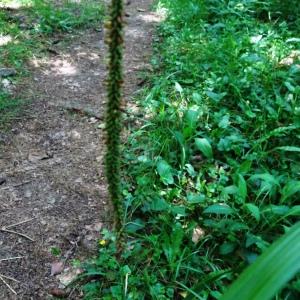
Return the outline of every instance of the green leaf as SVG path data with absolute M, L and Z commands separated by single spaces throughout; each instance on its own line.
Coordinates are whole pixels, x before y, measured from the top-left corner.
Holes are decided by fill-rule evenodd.
M 192 96 L 193 100 L 197 103 L 200 103 L 202 99 L 200 94 L 195 92 L 192 94 Z
M 195 110 L 190 109 L 186 111 L 184 117 L 185 121 L 189 127 L 193 128 L 196 127 L 198 120 L 199 116 L 199 112 Z
M 266 207 L 262 210 L 261 209 L 261 213 L 271 213 L 275 215 L 283 215 L 287 213 L 288 213 L 289 209 L 289 207 L 284 205 L 269 205 Z
M 224 115 L 218 124 L 219 127 L 224 129 L 228 127 L 230 123 L 229 119 L 231 118 L 227 115 L 225 115 L 225 117 Z
M 300 216 L 300 205 L 295 205 L 297 206 L 293 206 L 285 216 L 285 217 L 292 216 Z
M 252 216 L 258 221 L 260 221 L 260 212 L 259 208 L 255 205 L 251 203 L 249 203 L 245 204 L 246 207 Z
M 162 198 L 155 198 L 151 201 L 150 206 L 150 210 L 155 211 L 164 211 L 168 209 L 169 209 L 169 204 Z
M 232 208 L 225 204 L 213 204 L 215 205 L 208 206 L 203 212 L 203 213 L 212 214 L 218 214 L 229 215 L 234 213 L 234 210 Z
M 298 192 L 300 192 L 300 181 L 297 181 L 291 180 L 284 186 L 281 192 L 282 196 L 281 198 L 281 202 L 284 202 L 285 200 Z
M 222 192 L 228 195 L 233 195 L 237 193 L 238 191 L 238 190 L 237 186 L 233 185 L 229 185 L 231 186 L 224 187 L 224 188 Z
M 173 172 L 172 168 L 166 161 L 162 160 L 160 160 L 157 165 L 157 171 L 160 176 L 161 179 L 164 184 L 169 185 L 167 184 L 172 184 L 174 183 Z
M 222 255 L 226 255 L 232 253 L 236 247 L 236 244 L 231 242 L 226 242 L 222 244 L 219 249 L 219 253 Z
M 247 184 L 244 178 L 241 174 L 238 174 L 237 179 L 238 192 L 240 197 L 242 198 L 243 202 L 246 200 L 247 194 Z
M 202 194 L 189 194 L 187 197 L 188 202 L 192 204 L 201 203 L 203 203 L 205 200 L 205 196 Z
M 218 102 L 224 98 L 227 94 L 228 93 L 223 92 L 225 93 L 218 93 L 220 94 L 210 91 L 206 91 L 206 95 L 213 100 L 213 101 Z
M 213 158 L 213 155 L 212 148 L 209 142 L 206 138 L 196 138 L 195 140 L 195 144 L 198 150 L 199 150 L 208 158 Z
M 127 232 L 132 233 L 137 232 L 139 230 L 144 228 L 145 226 L 145 222 L 140 219 L 136 219 L 126 224 L 125 228 Z
M 262 254 L 251 266 L 247 268 L 225 293 L 220 300 L 234 300 L 238 299 L 249 300 L 267 300 L 272 298 L 300 269 L 300 222 L 293 226 L 290 230 Z
M 300 152 L 300 147 L 290 146 L 284 146 L 280 147 L 276 147 L 275 150 L 279 150 L 289 152 Z

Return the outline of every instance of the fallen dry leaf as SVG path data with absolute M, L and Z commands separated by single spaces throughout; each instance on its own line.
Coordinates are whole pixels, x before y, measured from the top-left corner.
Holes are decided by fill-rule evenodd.
M 197 227 L 193 229 L 192 242 L 196 244 L 198 243 L 200 239 L 204 237 L 205 233 L 205 231 L 201 228 L 198 226 Z
M 59 274 L 63 271 L 64 265 L 64 263 L 62 262 L 55 262 L 51 264 L 51 276 L 53 276 Z
M 62 285 L 67 286 L 77 278 L 77 276 L 83 272 L 83 270 L 79 268 L 71 268 L 73 269 L 68 269 L 62 274 L 58 276 L 57 277 Z
M 54 288 L 50 290 L 49 293 L 50 294 L 55 297 L 58 298 L 67 298 L 68 296 L 68 292 L 66 290 L 58 288 Z

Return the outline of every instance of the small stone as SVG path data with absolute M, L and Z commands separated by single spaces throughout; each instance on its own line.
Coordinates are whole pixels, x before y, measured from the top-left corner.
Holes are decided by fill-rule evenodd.
M 47 199 L 47 203 L 52 205 L 56 203 L 56 199 L 54 197 L 50 197 Z
M 31 198 L 32 194 L 33 193 L 29 190 L 26 190 L 24 195 L 26 199 L 27 198 Z
M 83 183 L 83 179 L 80 177 L 78 178 L 77 178 L 74 182 L 78 184 L 82 184 Z
M 0 68 L 0 77 L 6 77 L 13 76 L 17 75 L 17 71 L 15 69 L 11 68 Z
M 72 130 L 70 134 L 71 138 L 74 139 L 80 139 L 81 138 L 81 134 L 77 131 L 76 130 Z
M 71 269 L 66 269 L 63 274 L 57 276 L 58 279 L 63 286 L 67 286 L 75 280 L 78 276 L 78 275 L 82 274 L 83 270 L 79 268 L 69 268 Z
M 7 79 L 6 78 L 2 80 L 2 84 L 5 89 L 9 88 L 11 86 L 11 82 Z
M 96 127 L 99 129 L 105 129 L 105 123 L 101 123 L 103 124 L 100 124 Z
M 89 119 L 89 123 L 93 124 L 97 123 L 98 120 L 94 117 L 92 117 Z

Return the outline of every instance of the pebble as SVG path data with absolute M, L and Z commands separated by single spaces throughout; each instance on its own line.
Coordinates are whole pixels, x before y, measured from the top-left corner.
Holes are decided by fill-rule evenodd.
M 13 68 L 0 68 L 0 77 L 6 77 L 13 76 L 17 75 L 17 71 Z

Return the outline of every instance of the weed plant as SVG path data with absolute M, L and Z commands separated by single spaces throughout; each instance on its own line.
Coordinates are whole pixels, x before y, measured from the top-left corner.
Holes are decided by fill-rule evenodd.
M 123 190 L 125 217 L 124 224 L 128 237 L 126 247 L 120 258 L 115 246 L 115 236 L 106 231 L 100 245 L 99 256 L 86 265 L 85 277 L 91 276 L 95 279 L 84 286 L 85 299 L 219 299 L 229 284 L 271 244 L 299 219 L 300 171 L 300 128 L 299 87 L 300 79 L 299 22 L 297 18 L 290 18 L 290 12 L 298 13 L 294 6 L 283 5 L 278 1 L 272 1 L 160 0 L 158 6 L 166 9 L 168 16 L 158 29 L 158 40 L 152 61 L 155 72 L 150 78 L 150 86 L 145 89 L 140 101 L 146 120 L 138 129 L 134 129 L 123 151 Z M 300 280 L 299 275 L 288 284 L 275 299 L 296 299 L 300 291 Z M 267 11 L 268 19 L 262 18 L 261 11 Z

